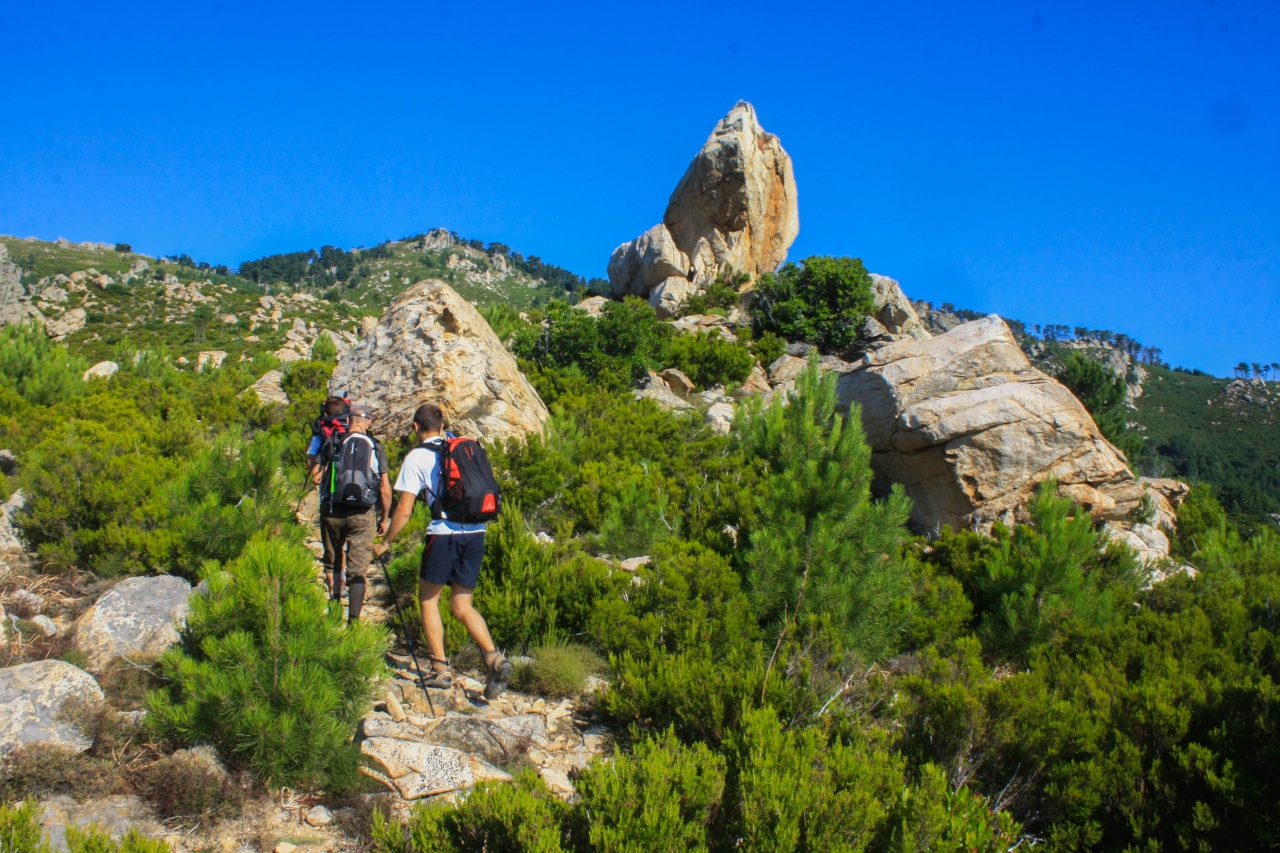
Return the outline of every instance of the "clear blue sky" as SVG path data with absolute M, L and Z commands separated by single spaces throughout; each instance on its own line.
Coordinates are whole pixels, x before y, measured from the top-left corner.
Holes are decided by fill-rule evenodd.
M 7 83 L 0 120 L 0 234 L 130 242 L 140 251 L 225 263 L 327 244 L 355 247 L 444 225 L 472 238 L 501 241 L 590 277 L 603 274 L 611 248 L 659 221 L 669 193 L 714 124 L 739 98 L 748 99 L 795 159 L 802 229 L 790 257 L 846 253 L 901 281 L 908 295 L 1023 319 L 1118 330 L 1163 349 L 1168 360 L 1226 375 L 1237 361 L 1280 361 L 1280 4 L 1273 2 L 847 3 L 460 3 L 56 2 L 0 4 L 0 71 Z

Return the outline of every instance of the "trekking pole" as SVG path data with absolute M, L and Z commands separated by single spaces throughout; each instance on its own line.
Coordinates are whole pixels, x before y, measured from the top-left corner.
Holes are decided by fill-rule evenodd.
M 379 563 L 388 582 L 399 621 L 404 631 L 404 639 L 407 646 L 417 674 L 419 684 L 425 696 L 433 719 L 437 716 L 431 698 L 429 690 L 426 686 L 421 667 L 416 654 L 416 643 L 411 634 L 395 589 L 391 583 L 391 579 L 388 569 L 390 558 L 388 553 L 379 558 Z

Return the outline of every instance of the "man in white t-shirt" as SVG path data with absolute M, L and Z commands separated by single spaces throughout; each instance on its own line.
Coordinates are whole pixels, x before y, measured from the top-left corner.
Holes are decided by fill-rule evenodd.
M 384 541 L 374 547 L 374 555 L 381 557 L 410 519 L 415 501 L 421 497 L 432 511 L 420 567 L 419 595 L 423 625 L 431 655 L 432 673 L 425 685 L 429 687 L 449 687 L 452 682 L 449 661 L 445 655 L 443 623 L 439 611 L 439 598 L 445 584 L 451 587 L 450 605 L 454 616 L 462 622 L 483 654 L 488 675 L 485 692 L 486 698 L 495 699 L 505 691 L 513 672 L 512 664 L 496 649 L 484 619 L 473 605 L 473 596 L 483 559 L 485 524 L 465 524 L 451 520 L 433 505 L 440 492 L 439 452 L 445 445 L 443 412 L 435 404 L 424 404 L 415 411 L 413 427 L 421 444 L 406 456 L 394 488 L 399 494 Z

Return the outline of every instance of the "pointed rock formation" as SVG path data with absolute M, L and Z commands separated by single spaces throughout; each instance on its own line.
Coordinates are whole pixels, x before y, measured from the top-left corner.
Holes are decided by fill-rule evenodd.
M 754 277 L 778 268 L 799 231 L 796 189 L 791 160 L 776 137 L 763 130 L 750 103 L 739 102 L 719 123 L 678 184 L 669 201 L 662 223 L 615 250 L 607 268 L 614 296 L 636 295 L 648 297 L 666 314 L 678 291 L 682 297 L 696 288 L 704 288 L 729 267 Z
M 426 401 L 441 406 L 447 421 L 458 434 L 493 440 L 540 431 L 550 413 L 517 366 L 516 362 L 475 307 L 440 280 L 425 280 L 410 287 L 392 302 L 377 324 L 368 330 L 364 340 L 342 355 L 330 381 L 330 390 L 375 407 L 374 432 L 387 438 L 396 438 L 409 431 L 415 409 Z

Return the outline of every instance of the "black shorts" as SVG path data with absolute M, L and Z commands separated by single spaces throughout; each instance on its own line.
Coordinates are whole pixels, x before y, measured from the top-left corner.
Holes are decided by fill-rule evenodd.
M 443 585 L 454 584 L 472 589 L 476 586 L 483 558 L 485 537 L 483 532 L 476 533 L 427 535 L 420 567 L 420 578 L 427 582 Z

